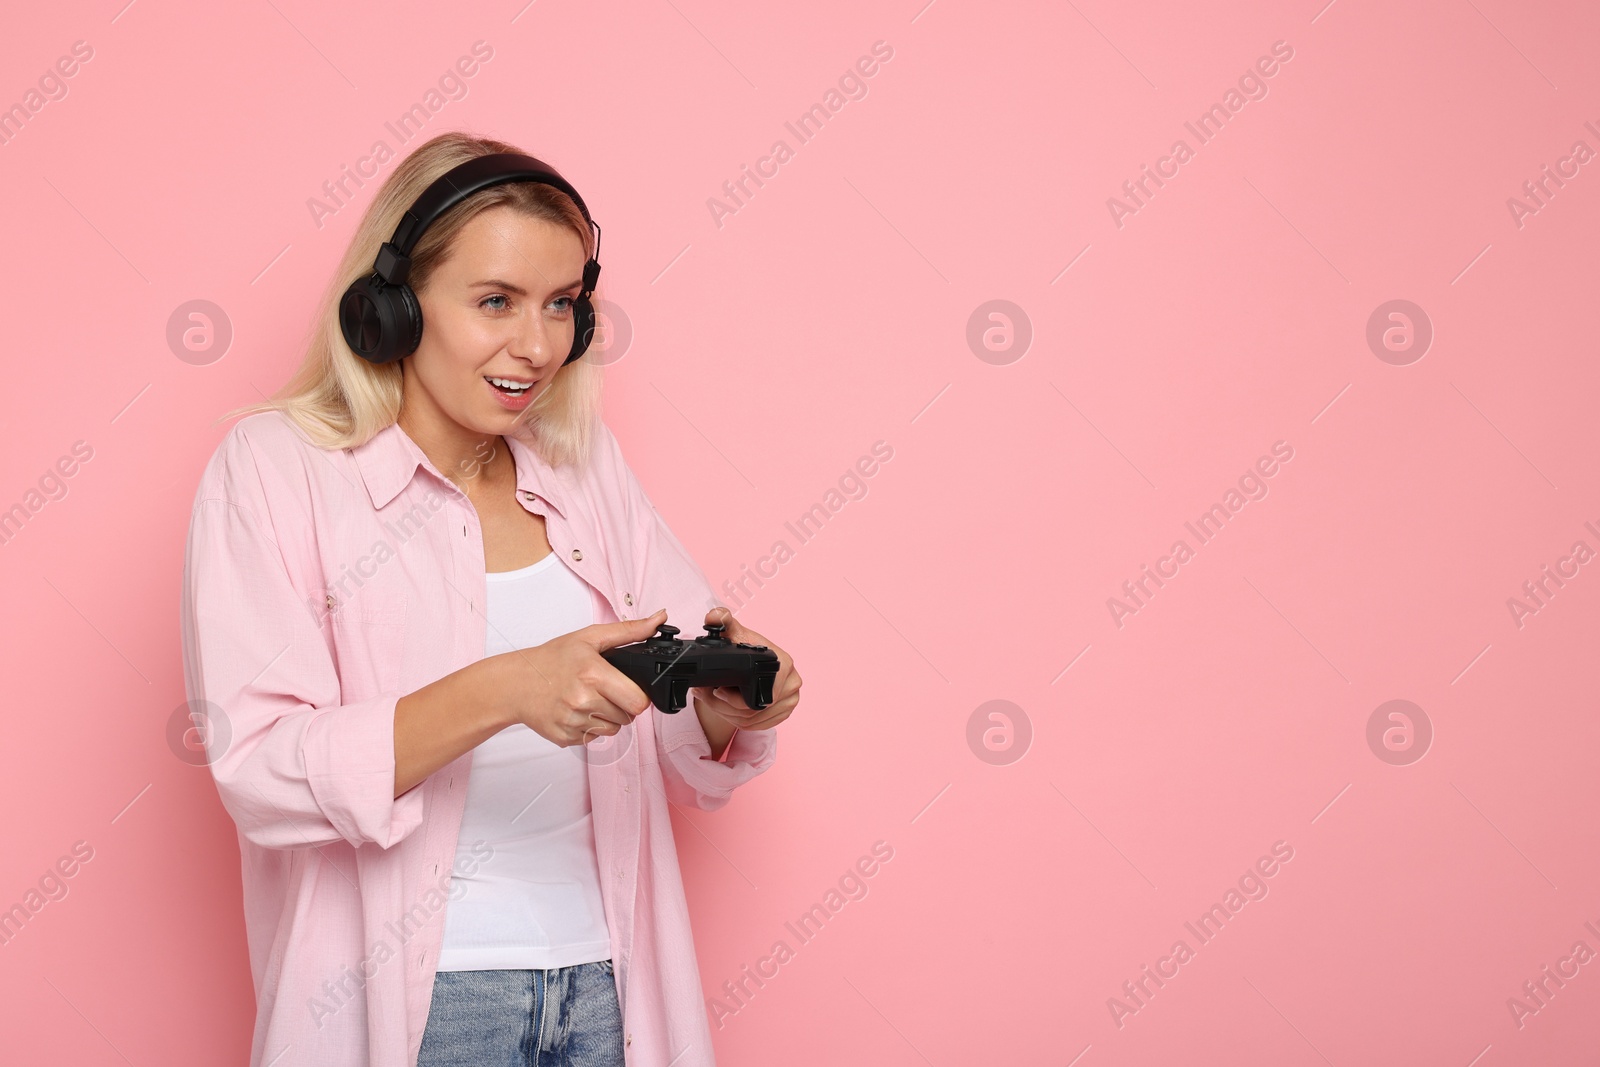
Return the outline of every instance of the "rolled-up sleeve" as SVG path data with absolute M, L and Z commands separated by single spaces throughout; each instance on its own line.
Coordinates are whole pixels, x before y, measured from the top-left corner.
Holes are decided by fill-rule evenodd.
M 730 743 L 726 761 L 718 762 L 712 758 L 710 744 L 691 705 L 675 715 L 659 715 L 657 734 L 662 753 L 663 776 L 668 797 L 676 803 L 695 806 L 710 811 L 726 805 L 734 789 L 765 771 L 776 759 L 777 729 L 737 731 Z
M 707 612 L 720 604 L 702 570 L 656 510 L 626 462 L 612 433 L 602 424 L 603 451 L 613 466 L 612 474 L 627 496 L 624 511 L 636 536 L 635 558 L 640 561 L 642 588 L 641 611 L 647 614 L 662 606 L 686 639 L 701 634 Z M 764 772 L 776 760 L 777 730 L 740 730 L 731 741 L 725 762 L 712 759 L 710 745 L 692 704 L 671 715 L 654 710 L 657 742 L 667 795 L 673 802 L 714 811 L 727 803 L 734 789 Z
M 338 841 L 389 848 L 417 828 L 423 816 L 421 789 L 394 798 L 394 714 L 398 691 L 343 705 L 333 657 L 315 616 L 297 593 L 282 552 L 251 502 L 204 496 L 195 502 L 186 548 L 181 609 L 185 682 L 192 713 L 203 712 L 210 724 L 204 732 L 208 764 L 225 806 L 246 839 L 265 847 L 295 849 Z

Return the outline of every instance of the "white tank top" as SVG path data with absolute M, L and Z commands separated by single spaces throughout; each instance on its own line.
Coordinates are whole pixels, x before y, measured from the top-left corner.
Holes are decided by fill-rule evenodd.
M 480 744 L 473 755 L 438 970 L 543 969 L 599 961 L 612 956 L 603 908 L 592 825 L 587 764 L 576 749 L 559 747 L 519 722 Z M 530 567 L 487 575 L 487 656 L 531 647 L 593 623 L 593 606 L 587 586 L 552 553 Z

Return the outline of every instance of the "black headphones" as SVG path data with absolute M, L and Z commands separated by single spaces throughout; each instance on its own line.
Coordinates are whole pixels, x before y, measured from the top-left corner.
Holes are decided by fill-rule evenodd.
M 572 347 L 563 365 L 578 359 L 590 345 L 596 323 L 592 298 L 600 270 L 598 259 L 600 230 L 577 191 L 550 166 L 530 156 L 508 152 L 479 156 L 450 170 L 429 186 L 402 217 L 391 240 L 380 247 L 372 273 L 353 281 L 340 300 L 339 319 L 344 339 L 358 355 L 374 364 L 389 363 L 416 351 L 424 326 L 416 295 L 407 283 L 412 252 L 424 231 L 450 208 L 483 189 L 510 182 L 527 182 L 547 185 L 562 191 L 572 199 L 595 234 L 595 251 L 583 267 L 582 291 L 573 303 L 574 331 Z

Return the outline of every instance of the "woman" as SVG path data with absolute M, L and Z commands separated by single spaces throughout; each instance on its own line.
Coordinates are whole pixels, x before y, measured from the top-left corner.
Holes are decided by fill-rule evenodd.
M 552 171 L 550 184 L 524 178 L 480 188 L 401 241 L 427 196 L 461 195 L 460 175 L 506 164 L 513 146 L 451 133 L 426 142 L 396 168 L 369 208 L 325 298 L 308 356 L 292 383 L 229 430 L 205 471 L 195 499 L 186 556 L 182 625 L 190 705 L 206 715 L 208 765 L 240 833 L 247 932 L 258 1006 L 251 1065 L 712 1065 L 713 1059 L 667 802 L 713 810 L 774 761 L 776 727 L 796 708 L 801 681 L 788 654 L 719 607 L 704 576 L 655 511 L 597 413 L 600 368 L 583 359 L 599 238 L 581 198 Z M 770 706 L 752 711 L 735 690 L 694 689 L 690 708 L 664 715 L 601 652 L 651 637 L 669 617 L 687 629 L 722 622 L 730 639 L 769 646 L 781 661 Z M 374 263 L 414 292 L 421 335 L 344 296 L 348 286 L 372 288 Z

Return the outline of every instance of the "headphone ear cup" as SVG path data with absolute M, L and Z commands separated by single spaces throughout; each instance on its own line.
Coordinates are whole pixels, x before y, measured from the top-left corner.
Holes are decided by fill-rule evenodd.
M 404 357 L 417 349 L 422 330 L 422 316 L 415 295 L 408 285 L 390 286 L 374 273 L 362 277 L 351 284 L 341 299 L 339 311 L 341 331 L 347 343 L 355 353 L 370 362 L 381 365 Z
M 404 306 L 401 314 L 404 320 L 408 321 L 410 326 L 408 333 L 409 343 L 395 358 L 400 358 L 415 351 L 419 345 L 423 330 L 423 318 L 418 300 L 414 292 L 408 284 L 403 284 L 397 288 Z
M 596 315 L 591 298 L 586 295 L 575 300 L 573 305 L 574 321 L 574 332 L 571 350 L 563 365 L 570 363 L 581 357 L 591 344 L 596 324 Z
M 382 346 L 383 336 L 383 316 L 379 309 L 380 299 L 373 284 L 375 275 L 366 275 L 352 282 L 341 299 L 339 310 L 340 327 L 345 341 L 357 355 L 374 362 L 382 362 L 382 358 L 376 358 Z

